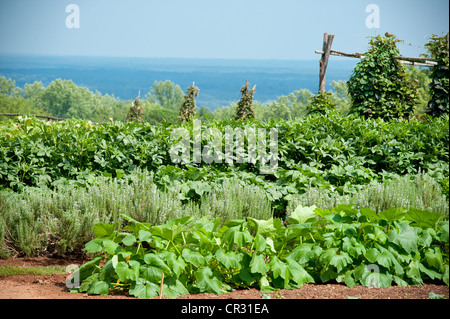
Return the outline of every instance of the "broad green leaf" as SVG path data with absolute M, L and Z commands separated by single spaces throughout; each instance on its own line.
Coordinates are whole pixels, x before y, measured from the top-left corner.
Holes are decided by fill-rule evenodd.
M 398 285 L 396 286 L 405 287 L 409 286 L 409 284 L 404 280 L 402 278 L 395 275 L 391 276 L 393 277 L 393 281 Z
M 104 281 L 97 281 L 93 283 L 92 283 L 87 292 L 88 294 L 107 295 L 108 295 L 110 290 L 110 286 Z
M 353 274 L 354 270 L 347 270 L 346 272 L 338 276 L 336 279 L 337 282 L 344 282 L 349 288 L 353 287 L 357 285 L 354 278 L 353 279 Z
M 241 266 L 240 262 L 242 258 L 242 254 L 240 254 L 233 252 L 225 253 L 221 248 L 216 251 L 215 258 L 225 267 L 229 269 L 234 268 L 241 268 Z
M 78 267 L 80 281 L 83 282 L 86 278 L 90 277 L 93 273 L 98 267 L 103 259 L 103 256 L 97 256 L 90 261 Z
M 96 237 L 101 238 L 110 238 L 111 236 L 114 232 L 114 227 L 115 225 L 104 223 L 96 223 L 93 228 L 94 231 L 96 235 Z
M 261 235 L 257 235 L 255 238 L 255 248 L 257 252 L 263 252 L 265 250 L 266 246 L 266 242 L 265 238 Z
M 180 280 L 177 279 L 172 277 L 164 278 L 164 282 L 162 291 L 162 295 L 169 298 L 176 298 L 182 295 L 186 295 L 190 293 Z
M 433 267 L 438 270 L 442 272 L 443 270 L 443 264 L 444 266 L 443 257 L 441 251 L 438 247 L 433 248 L 435 249 L 428 248 L 425 253 L 425 258 L 424 258 L 427 264 L 431 267 Z
M 203 255 L 196 251 L 189 249 L 185 248 L 182 252 L 182 256 L 186 262 L 191 264 L 196 267 L 204 266 L 208 263 L 206 259 Z
M 251 275 L 249 271 L 251 269 L 246 268 L 242 268 L 239 273 L 239 277 L 243 282 L 252 283 L 255 281 L 255 278 Z
M 439 273 L 433 270 L 426 267 L 421 263 L 419 263 L 419 268 L 422 273 L 426 274 L 429 278 L 433 280 L 436 279 L 442 279 L 442 274 Z
M 308 207 L 304 207 L 300 204 L 290 215 L 288 218 L 288 222 L 292 224 L 300 224 L 305 223 L 310 220 L 315 219 L 318 215 L 313 211 L 317 208 L 315 205 Z
M 155 283 L 160 283 L 162 276 L 163 270 L 160 268 L 152 266 L 146 265 L 144 265 L 140 267 L 140 278 L 142 278 L 148 281 Z
M 338 273 L 349 264 L 353 261 L 347 253 L 342 251 L 339 251 L 338 248 L 331 248 L 327 250 L 320 256 L 320 260 L 325 263 L 326 266 L 332 265 L 332 266 L 336 267 Z
M 389 269 L 393 266 L 396 274 L 399 275 L 403 275 L 404 273 L 403 267 L 401 265 L 397 260 L 394 254 L 380 245 L 377 245 L 381 253 L 377 256 L 376 263 L 380 265 Z
M 288 265 L 287 269 L 288 269 L 291 275 L 292 280 L 294 280 L 297 284 L 297 285 L 301 286 L 307 283 L 314 283 L 314 280 L 312 276 L 300 265 L 296 262 L 290 259 L 287 260 Z
M 158 256 L 153 253 L 149 253 L 144 256 L 144 262 L 149 265 L 152 266 L 159 268 L 168 275 L 172 273 L 171 270 L 163 260 Z
M 152 238 L 152 234 L 148 231 L 144 230 L 140 230 L 138 234 L 138 237 L 141 242 L 147 241 L 145 242 L 150 242 L 151 238 Z
M 343 239 L 343 243 L 342 247 L 343 251 L 347 252 L 351 256 L 355 258 L 363 254 L 366 250 L 366 249 L 363 243 L 359 241 L 354 237 L 346 237 Z
M 449 242 L 449 221 L 439 223 L 441 224 L 440 227 L 439 231 L 440 241 L 447 244 L 448 246 Z
M 378 249 L 374 248 L 368 248 L 364 254 L 364 257 L 371 263 L 376 263 L 377 260 L 380 253 Z
M 361 215 L 366 217 L 368 221 L 373 222 L 378 222 L 380 218 L 379 217 L 374 210 L 367 208 L 363 208 L 359 210 Z
M 278 278 L 280 276 L 284 279 L 288 279 L 289 282 L 289 274 L 287 271 L 287 264 L 286 264 L 278 259 L 278 257 L 274 256 L 276 257 L 273 257 L 269 264 L 273 274 L 274 278 Z
M 113 255 L 119 252 L 122 248 L 120 245 L 108 239 L 103 241 L 104 251 L 111 255 Z
M 414 284 L 418 285 L 422 285 L 423 283 L 423 281 L 421 277 L 420 264 L 421 263 L 417 260 L 414 260 L 410 262 L 410 264 L 406 267 L 407 269 L 406 273 L 407 277 L 408 277 L 413 280 Z
M 265 293 L 269 293 L 275 291 L 276 289 L 271 286 L 267 276 L 265 275 L 261 277 L 259 281 L 259 287 L 261 292 Z
M 131 296 L 132 295 L 141 299 L 148 299 L 153 298 L 159 295 L 159 286 L 149 281 L 145 280 L 141 278 L 138 278 L 137 281 L 132 284 L 129 291 Z
M 248 242 L 252 242 L 253 238 L 250 233 L 246 230 L 242 231 L 238 229 L 241 227 L 236 226 L 231 228 L 230 228 L 224 232 L 223 237 L 223 241 L 227 244 L 228 248 L 229 251 L 234 250 L 236 245 L 237 249 L 238 248 L 246 246 L 247 241 Z
M 179 226 L 175 224 L 173 224 L 169 226 L 165 225 L 161 226 L 155 226 L 151 227 L 151 230 L 152 234 L 163 238 L 169 241 L 174 242 L 175 239 L 179 236 L 181 236 L 181 233 L 185 231 L 185 227 L 183 226 Z
M 420 210 L 413 207 L 411 207 L 405 216 L 406 219 L 413 221 L 420 227 L 425 228 L 430 228 L 435 229 L 438 222 L 443 218 L 443 214 L 434 213 L 428 210 Z
M 263 255 L 255 254 L 252 259 L 250 263 L 251 271 L 253 273 L 258 273 L 262 275 L 265 275 L 270 269 L 270 268 L 265 262 L 264 257 Z
M 365 286 L 368 287 L 383 288 L 387 288 L 391 286 L 393 280 L 392 275 L 380 273 L 378 272 L 371 272 L 367 271 L 363 276 L 361 279 L 361 283 Z
M 418 251 L 417 250 L 418 237 L 413 228 L 406 223 L 395 223 L 396 227 L 392 228 L 388 236 L 389 241 L 393 243 L 398 245 L 404 249 L 409 253 Z
M 276 235 L 278 229 L 282 228 L 282 223 L 280 219 L 275 219 L 271 218 L 267 220 L 259 220 L 249 217 L 248 216 L 248 220 L 256 226 L 256 235 L 261 235 L 267 237 L 271 237 L 275 235 Z
M 319 246 L 311 244 L 302 244 L 304 245 L 299 245 L 289 254 L 287 258 L 293 259 L 301 265 L 308 263 L 311 260 L 313 260 L 321 255 L 323 249 Z
M 178 277 L 185 271 L 186 265 L 185 261 L 183 260 L 182 256 L 177 256 L 175 253 L 166 251 L 162 253 L 161 253 L 166 263 L 170 268 L 173 273 Z
M 131 261 L 127 262 L 118 262 L 115 268 L 115 271 L 119 278 L 122 282 L 126 282 L 128 280 L 135 281 L 139 276 L 139 269 L 140 263 L 136 261 Z
M 195 276 L 197 284 L 197 286 L 200 290 L 202 292 L 209 292 L 217 294 L 222 294 L 223 292 L 221 288 L 222 286 L 222 282 L 215 276 L 214 275 L 212 271 L 209 267 L 201 267 L 195 272 Z
M 122 239 L 122 243 L 126 245 L 126 246 L 130 246 L 134 245 L 135 242 L 136 244 L 136 238 L 133 234 L 129 234 Z
M 380 218 L 385 220 L 389 223 L 391 223 L 394 221 L 402 219 L 406 214 L 407 213 L 407 209 L 405 208 L 393 208 L 383 211 L 381 211 L 378 215 Z
M 90 241 L 85 244 L 85 250 L 89 253 L 94 253 L 101 252 L 103 249 L 103 243 L 104 239 L 96 238 Z
M 442 278 L 445 283 L 445 284 L 449 285 L 449 265 L 447 264 L 448 265 L 444 265 L 444 269 L 443 276 Z
M 312 228 L 313 230 L 313 227 L 311 223 L 305 223 L 301 224 L 298 224 L 288 225 L 285 232 L 285 236 L 284 240 L 287 242 L 295 238 L 297 238 L 300 236 L 304 236 L 302 237 L 308 236 L 309 238 Z

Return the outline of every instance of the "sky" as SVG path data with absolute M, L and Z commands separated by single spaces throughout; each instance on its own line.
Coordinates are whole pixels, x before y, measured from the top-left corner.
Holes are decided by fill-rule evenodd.
M 398 45 L 403 56 L 418 56 L 425 52 L 424 45 L 432 34 L 442 35 L 449 31 L 449 0 L 443 0 L 294 0 L 67 0 L 0 0 L 0 54 L 21 54 L 87 56 L 138 57 L 233 59 L 269 59 L 308 60 L 320 58 L 314 51 L 321 50 L 324 32 L 336 35 L 331 49 L 351 53 L 367 51 L 369 41 L 367 37 L 390 32 L 405 42 Z M 373 3 L 380 11 L 366 10 Z M 74 12 L 72 4 L 77 6 Z

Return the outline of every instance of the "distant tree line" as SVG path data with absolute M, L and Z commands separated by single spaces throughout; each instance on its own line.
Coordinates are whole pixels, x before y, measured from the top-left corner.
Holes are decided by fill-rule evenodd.
M 102 94 L 77 85 L 70 80 L 56 79 L 46 87 L 39 81 L 26 85 L 22 88 L 16 86 L 13 80 L 0 76 L 0 113 L 17 113 L 47 115 L 63 118 L 74 118 L 90 120 L 94 122 L 138 120 L 154 124 L 162 122 L 175 123 L 196 118 L 203 120 L 213 119 L 217 121 L 228 120 L 243 120 L 250 118 L 259 121 L 274 119 L 292 119 L 326 111 L 332 109 L 344 115 L 350 112 L 356 112 L 369 116 L 379 116 L 383 118 L 420 116 L 448 113 L 448 52 L 445 48 L 444 38 L 433 37 L 428 46 L 431 56 L 438 56 L 439 65 L 431 70 L 427 68 L 400 65 L 392 59 L 393 53 L 399 54 L 395 44 L 397 40 L 392 36 L 386 37 L 376 36 L 371 41 L 367 59 L 361 61 L 356 67 L 349 81 L 331 82 L 332 90 L 317 95 L 306 89 L 298 90 L 269 102 L 259 103 L 255 87 L 250 90 L 248 81 L 241 89 L 241 100 L 218 108 L 213 112 L 204 106 L 196 106 L 196 98 L 202 90 L 193 85 L 186 89 L 186 95 L 180 86 L 170 81 L 156 81 L 141 100 L 140 90 L 135 100 L 121 100 L 113 95 Z M 389 65 L 388 69 L 381 65 Z

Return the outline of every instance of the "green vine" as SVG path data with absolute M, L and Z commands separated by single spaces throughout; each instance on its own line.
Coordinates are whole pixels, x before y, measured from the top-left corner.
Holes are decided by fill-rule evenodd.
M 428 104 L 428 109 L 425 111 L 432 116 L 437 117 L 445 114 L 449 114 L 449 56 L 447 39 L 448 33 L 447 36 L 439 37 L 437 35 L 433 35 L 430 40 L 425 46 L 427 47 L 433 58 L 437 60 L 437 65 L 432 68 L 430 88 L 431 99 Z
M 380 118 L 387 120 L 398 118 L 407 119 L 414 111 L 414 107 L 417 96 L 417 85 L 408 78 L 406 67 L 393 57 L 401 55 L 395 43 L 400 42 L 394 35 L 387 33 L 383 36 L 371 37 L 369 52 L 364 54 L 365 58 L 356 66 L 351 77 L 347 83 L 348 88 L 352 101 L 352 105 L 350 109 L 350 113 L 356 113 L 365 117 Z

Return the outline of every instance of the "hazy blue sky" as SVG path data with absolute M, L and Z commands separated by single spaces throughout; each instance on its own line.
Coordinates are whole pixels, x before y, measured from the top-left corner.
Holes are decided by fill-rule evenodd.
M 431 34 L 441 35 L 449 30 L 449 0 L 327 0 L 315 1 L 291 0 L 95 0 L 0 0 L 0 53 L 21 53 L 61 55 L 126 56 L 153 57 L 286 59 L 318 59 L 313 50 L 321 49 L 324 31 L 336 35 L 332 49 L 348 52 L 364 52 L 367 48 L 367 36 L 391 32 L 406 41 L 398 46 L 404 56 L 417 56 L 424 51 L 424 45 Z M 380 28 L 366 28 L 366 18 L 372 13 L 365 13 L 368 4 L 377 4 L 380 10 Z M 65 11 L 68 4 L 77 4 L 80 11 L 80 27 L 69 29 L 66 25 L 66 19 L 70 14 Z

